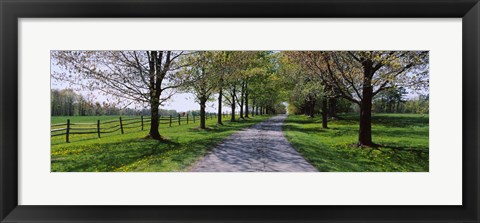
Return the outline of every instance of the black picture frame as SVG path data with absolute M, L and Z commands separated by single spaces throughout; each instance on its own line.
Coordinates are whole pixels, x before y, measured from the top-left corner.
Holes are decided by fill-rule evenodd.
M 0 82 L 0 213 L 1 222 L 479 222 L 479 168 L 480 158 L 478 150 L 479 104 L 479 77 L 480 6 L 477 0 L 279 0 L 159 0 L 120 0 L 116 1 L 96 0 L 0 0 L 1 37 L 0 64 L 1 69 Z M 215 18 L 234 17 L 329 17 L 338 18 L 343 17 L 400 18 L 462 18 L 463 70 L 462 78 L 463 110 L 462 118 L 463 130 L 463 205 L 459 206 L 30 206 L 18 205 L 18 129 L 18 18 L 73 18 L 75 17 L 101 18 L 166 17 L 211 17 Z

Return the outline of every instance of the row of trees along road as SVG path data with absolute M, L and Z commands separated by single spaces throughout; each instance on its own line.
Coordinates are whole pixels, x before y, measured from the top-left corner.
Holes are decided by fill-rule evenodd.
M 176 92 L 192 92 L 200 106 L 200 128 L 205 128 L 205 105 L 207 101 L 213 100 L 213 95 L 218 95 L 218 124 L 222 124 L 222 104 L 230 105 L 232 112 L 231 121 L 235 121 L 235 110 L 238 105 L 240 109 L 240 118 L 246 118 L 255 114 L 273 113 L 277 107 L 281 107 L 281 99 L 276 75 L 276 56 L 274 52 L 262 51 L 164 51 L 54 51 L 52 55 L 52 62 L 56 69 L 52 69 L 52 78 L 56 81 L 85 90 L 101 92 L 106 96 L 116 98 L 116 101 L 146 105 L 150 106 L 151 116 L 151 124 L 148 137 L 157 140 L 161 139 L 159 128 L 159 107 L 171 98 Z
M 335 112 L 327 108 L 328 103 L 335 109 L 335 102 L 339 97 L 356 104 L 360 107 L 360 116 L 358 142 L 358 146 L 373 146 L 371 127 L 372 101 L 377 94 L 384 93 L 384 97 L 392 100 L 399 95 L 389 95 L 388 90 L 406 88 L 415 90 L 428 89 L 429 55 L 427 51 L 291 51 L 282 53 L 280 60 L 281 67 L 279 73 L 287 86 L 291 85 L 286 89 L 292 89 L 290 93 L 290 104 L 310 108 L 312 117 L 317 98 L 321 99 L 322 127 L 327 129 L 327 113 L 335 116 Z
M 231 121 L 235 121 L 236 107 L 240 109 L 239 113 L 241 120 L 255 114 L 272 113 L 282 107 L 281 102 L 287 100 L 291 106 L 301 107 L 313 117 L 315 104 L 321 103 L 322 127 L 328 128 L 327 119 L 329 115 L 335 118 L 337 103 L 340 98 L 343 105 L 345 100 L 360 106 L 358 146 L 373 146 L 371 128 L 372 100 L 381 93 L 388 110 L 393 109 L 393 102 L 399 99 L 394 90 L 405 89 L 414 90 L 428 89 L 429 55 L 427 51 L 287 51 L 281 52 L 261 51 L 85 51 L 57 51 L 52 53 L 52 62 L 59 69 L 53 69 L 52 78 L 63 83 L 68 83 L 87 90 L 98 91 L 112 97 L 124 99 L 129 102 L 149 105 L 152 114 L 149 138 L 160 139 L 158 108 L 177 92 L 192 92 L 200 106 L 200 128 L 205 128 L 205 107 L 207 101 L 214 100 L 215 94 L 218 105 L 218 124 L 222 124 L 222 108 L 224 104 L 230 107 L 232 112 Z

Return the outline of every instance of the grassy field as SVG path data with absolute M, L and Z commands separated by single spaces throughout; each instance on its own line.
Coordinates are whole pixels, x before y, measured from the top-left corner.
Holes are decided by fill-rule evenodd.
M 284 126 L 285 135 L 294 147 L 312 164 L 320 171 L 333 172 L 381 172 L 385 171 L 392 172 L 429 172 L 429 120 L 428 115 L 400 114 L 375 114 L 372 119 L 372 136 L 374 143 L 382 145 L 377 148 L 359 148 L 354 146 L 358 138 L 358 115 L 343 115 L 341 120 L 334 120 L 328 123 L 329 129 L 321 129 L 321 118 L 317 117 L 312 119 L 302 115 L 292 115 L 288 117 Z
M 216 126 L 216 118 L 207 120 L 207 130 L 198 129 L 199 122 L 182 125 L 174 125 L 168 128 L 168 124 L 161 124 L 160 133 L 166 140 L 160 141 L 143 139 L 148 133 L 149 126 L 146 125 L 145 130 L 141 131 L 140 127 L 125 129 L 125 134 L 116 133 L 102 134 L 100 139 L 96 134 L 84 135 L 70 135 L 70 143 L 65 143 L 65 136 L 56 136 L 51 138 L 51 171 L 56 172 L 110 172 L 119 171 L 146 172 L 185 171 L 198 159 L 226 137 L 241 129 L 252 125 L 268 118 L 270 116 L 257 116 L 237 122 L 224 121 L 224 126 Z M 102 121 L 117 120 L 118 117 L 111 116 L 87 117 L 52 117 L 51 123 L 63 123 L 69 118 L 72 123 L 81 122 L 95 123 L 98 118 Z

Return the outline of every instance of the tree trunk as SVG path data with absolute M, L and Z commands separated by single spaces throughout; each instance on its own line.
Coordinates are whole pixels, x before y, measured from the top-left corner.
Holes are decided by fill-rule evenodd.
M 245 85 L 243 82 L 242 85 L 240 95 L 240 118 L 243 119 L 244 119 L 244 95 Z
M 307 99 L 305 99 L 304 106 L 304 114 L 307 116 L 311 115 L 310 114 L 309 110 L 310 108 L 309 104 L 310 104 L 309 100 Z
M 224 89 L 220 88 L 218 99 L 218 107 L 217 122 L 218 124 L 223 125 L 222 120 L 222 98 L 223 90 Z
M 309 108 L 310 106 L 309 111 L 310 113 L 309 114 L 310 118 L 314 118 L 315 104 L 316 104 L 315 99 L 312 98 L 314 97 L 309 96 Z
M 235 103 L 236 103 L 235 100 L 235 89 L 234 87 L 233 92 L 231 95 L 232 97 L 231 112 L 231 122 L 235 122 L 235 106 L 236 108 Z
M 253 118 L 256 114 L 255 113 L 255 99 L 253 99 L 252 103 L 252 107 L 251 114 Z
M 206 127 L 206 111 L 205 113 L 206 101 L 208 101 L 204 98 L 201 98 L 200 101 L 200 127 L 201 129 L 205 129 Z
M 232 103 L 231 108 L 231 122 L 235 122 L 235 104 Z
M 373 88 L 371 84 L 372 72 L 373 74 L 372 61 L 368 60 L 363 63 L 364 69 L 364 80 L 362 90 L 362 98 L 360 108 L 360 122 L 359 133 L 358 146 L 371 146 L 373 145 L 372 141 L 371 124 L 372 100 L 373 96 Z
M 245 84 L 245 117 L 248 118 L 249 116 L 248 98 L 248 86 L 246 81 Z
M 150 126 L 149 137 L 152 139 L 160 140 L 161 138 L 159 131 L 159 102 L 156 100 L 152 99 L 151 102 L 151 124 Z
M 322 128 L 326 129 L 327 128 L 328 128 L 327 120 L 328 118 L 328 114 L 327 101 L 326 97 L 323 97 L 322 100 Z
M 336 110 L 336 99 L 335 97 L 331 97 L 330 99 L 329 97 L 328 108 L 329 112 L 329 116 L 332 118 L 336 118 L 337 117 Z

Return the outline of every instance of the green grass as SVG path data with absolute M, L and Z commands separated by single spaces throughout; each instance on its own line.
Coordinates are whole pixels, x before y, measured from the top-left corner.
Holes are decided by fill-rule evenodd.
M 253 125 L 268 118 L 268 116 L 254 116 L 256 117 L 236 122 L 224 121 L 224 126 L 216 126 L 216 118 L 207 120 L 207 130 L 198 129 L 199 122 L 183 125 L 174 125 L 170 127 L 166 124 L 161 124 L 160 131 L 165 140 L 159 141 L 143 139 L 148 133 L 148 125 L 143 132 L 140 128 L 125 129 L 125 135 L 118 132 L 107 134 L 102 134 L 100 139 L 96 134 L 86 135 L 70 135 L 70 143 L 65 143 L 65 136 L 51 137 L 51 172 L 119 172 L 123 171 L 142 172 L 186 171 L 195 161 L 204 156 L 206 152 L 228 136 L 239 130 Z M 119 118 L 110 116 L 89 117 L 53 117 L 52 123 L 63 123 L 70 118 L 72 123 L 79 122 L 87 122 L 92 123 L 99 119 L 105 121 Z
M 404 114 L 375 114 L 372 119 L 372 138 L 375 144 L 382 145 L 376 148 L 361 148 L 355 146 L 358 138 L 358 115 L 341 115 L 343 119 L 328 121 L 329 129 L 321 129 L 321 117 L 312 119 L 302 115 L 288 115 L 284 128 L 286 137 L 297 150 L 312 164 L 320 171 L 331 172 L 429 172 L 429 120 L 428 115 Z

